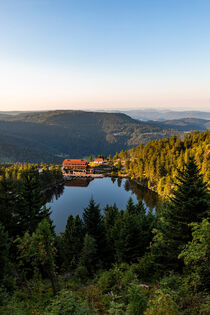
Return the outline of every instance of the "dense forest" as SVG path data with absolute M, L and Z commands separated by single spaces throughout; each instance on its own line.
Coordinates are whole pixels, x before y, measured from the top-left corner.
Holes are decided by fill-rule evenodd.
M 40 166 L 15 164 L 11 166 L 7 165 L 1 167 L 0 194 L 0 314 L 9 315 L 48 314 L 59 315 L 100 314 L 131 315 L 152 314 L 210 314 L 210 237 L 209 206 L 210 198 L 208 188 L 194 158 L 190 155 L 186 162 L 182 164 L 174 183 L 176 187 L 169 199 L 156 214 L 146 211 L 142 202 L 135 204 L 129 198 L 126 210 L 120 210 L 114 205 L 105 207 L 102 212 L 99 206 L 92 199 L 84 210 L 82 217 L 70 215 L 64 233 L 56 235 L 50 217 L 50 210 L 44 206 L 44 192 L 49 180 L 53 183 L 60 182 L 62 178 L 59 167 L 44 165 Z M 191 135 L 188 139 L 190 145 L 195 136 Z M 201 139 L 204 135 L 196 135 Z M 167 144 L 171 141 L 166 139 Z
M 122 151 L 114 156 L 113 160 L 118 162 L 119 174 L 125 173 L 130 177 L 137 180 L 145 186 L 156 191 L 161 195 L 166 196 L 170 195 L 174 187 L 174 181 L 179 174 L 179 170 L 183 170 L 185 164 L 189 161 L 190 157 L 194 157 L 197 164 L 206 182 L 210 183 L 210 169 L 209 165 L 210 161 L 210 131 L 206 131 L 201 133 L 197 131 L 198 132 L 192 132 L 182 140 L 178 137 L 174 136 L 171 138 L 165 138 L 161 140 L 156 140 L 149 142 L 144 146 L 142 145 L 127 151 Z
M 133 119 L 125 114 L 119 113 L 92 112 L 78 111 L 49 111 L 47 112 L 23 113 L 12 115 L 4 115 L 0 113 L 0 162 L 25 162 L 38 163 L 42 162 L 51 163 L 61 163 L 62 159 L 67 156 L 74 158 L 80 158 L 92 154 L 96 155 L 101 154 L 108 155 L 109 153 L 113 154 L 117 151 L 129 149 L 141 143 L 145 144 L 149 141 L 161 138 L 175 134 L 182 134 L 183 132 L 169 127 L 159 126 L 152 123 L 142 122 Z

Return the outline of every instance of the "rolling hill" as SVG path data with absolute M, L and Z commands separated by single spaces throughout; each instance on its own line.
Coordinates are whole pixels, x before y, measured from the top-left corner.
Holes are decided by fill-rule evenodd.
M 21 113 L 10 115 L 7 113 L 0 114 L 0 145 L 2 149 L 0 153 L 0 160 L 9 160 L 10 162 L 19 161 L 47 161 L 60 162 L 66 155 L 74 158 L 87 156 L 91 154 L 112 154 L 123 149 L 128 149 L 141 143 L 145 143 L 154 139 L 170 136 L 175 133 L 181 134 L 181 131 L 172 130 L 171 128 L 159 126 L 155 124 L 138 121 L 122 113 L 108 113 L 77 111 L 50 111 L 46 112 L 35 112 Z

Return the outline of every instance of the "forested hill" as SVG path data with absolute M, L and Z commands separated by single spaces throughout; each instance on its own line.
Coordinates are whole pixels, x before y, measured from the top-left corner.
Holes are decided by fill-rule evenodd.
M 210 170 L 209 166 L 210 158 L 210 131 L 207 131 L 200 133 L 198 131 L 185 136 L 183 142 L 179 137 L 175 136 L 171 138 L 165 138 L 161 140 L 156 140 L 149 142 L 144 146 L 142 145 L 127 151 L 122 151 L 118 154 L 115 155 L 114 160 L 118 160 L 118 164 L 120 165 L 124 164 L 126 173 L 132 178 L 136 178 L 140 182 L 147 187 L 157 191 L 161 195 L 168 196 L 174 187 L 174 183 L 178 174 L 178 169 L 183 170 L 184 164 L 188 162 L 191 156 L 195 157 L 196 162 L 203 175 L 206 182 L 210 183 Z
M 144 144 L 151 140 L 171 136 L 175 133 L 179 134 L 182 132 L 173 129 L 135 120 L 124 114 L 120 113 L 105 113 L 77 111 L 49 111 L 47 112 L 21 113 L 10 115 L 7 113 L 0 114 L 0 161 L 11 162 L 19 161 L 22 162 L 37 162 L 41 161 L 46 162 L 61 162 L 65 156 L 78 157 L 87 156 L 91 154 L 112 154 L 117 151 L 129 149 L 140 144 Z
M 166 127 L 169 128 L 176 129 L 184 131 L 197 130 L 202 130 L 202 131 L 210 129 L 210 120 L 205 119 L 189 118 L 183 118 L 181 119 L 177 119 L 161 121 L 150 121 L 151 124 L 161 126 L 159 127 L 166 128 Z

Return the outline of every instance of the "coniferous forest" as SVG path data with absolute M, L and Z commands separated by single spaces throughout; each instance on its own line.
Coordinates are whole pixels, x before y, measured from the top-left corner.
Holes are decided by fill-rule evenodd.
M 84 210 L 82 217 L 69 215 L 64 233 L 56 235 L 50 216 L 50 210 L 45 206 L 46 202 L 45 192 L 49 185 L 54 186 L 63 181 L 60 166 L 27 164 L 1 165 L 0 174 L 0 314 L 6 315 L 51 314 L 55 315 L 110 314 L 120 315 L 163 314 L 210 314 L 210 197 L 208 188 L 209 156 L 208 145 L 210 132 L 196 133 L 185 136 L 183 141 L 176 137 L 153 141 L 145 145 L 115 155 L 113 160 L 120 164 L 119 170 L 124 167 L 128 174 L 168 198 L 164 199 L 161 207 L 156 213 L 146 210 L 142 202 L 135 203 L 129 198 L 126 209 L 118 209 L 116 205 L 107 205 L 103 210 L 92 198 Z
M 122 151 L 114 156 L 113 160 L 118 162 L 118 166 L 120 163 L 120 169 L 124 166 L 126 174 L 130 177 L 135 179 L 143 185 L 158 192 L 159 195 L 166 196 L 170 195 L 175 185 L 176 178 L 178 175 L 178 170 L 183 170 L 186 163 L 188 163 L 191 156 L 195 158 L 196 163 L 204 177 L 204 180 L 210 184 L 210 169 L 209 165 L 210 143 L 210 131 L 206 131 L 201 133 L 197 131 L 186 135 L 183 140 L 175 135 L 171 138 L 165 138 L 161 140 L 153 140 L 152 142 L 148 142 L 145 146 L 141 145 L 128 151 Z

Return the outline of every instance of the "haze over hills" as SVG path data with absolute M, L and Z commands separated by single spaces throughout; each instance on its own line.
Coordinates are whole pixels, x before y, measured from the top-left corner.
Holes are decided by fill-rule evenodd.
M 136 110 L 122 111 L 131 117 L 135 119 L 148 121 L 149 120 L 159 120 L 157 121 L 164 120 L 170 120 L 186 118 L 192 118 L 205 119 L 210 120 L 210 112 L 198 111 L 185 111 L 165 110 L 147 109 L 144 109 L 140 110 Z
M 85 156 L 102 154 L 106 155 L 114 153 L 121 150 L 129 149 L 141 143 L 144 144 L 151 140 L 171 136 L 174 134 L 183 135 L 183 131 L 196 130 L 205 130 L 209 128 L 209 121 L 198 119 L 187 119 L 159 122 L 154 121 L 144 122 L 136 120 L 123 113 L 88 112 L 82 111 L 69 111 L 60 110 L 56 111 L 36 112 L 21 112 L 17 114 L 0 114 L 0 161 L 11 162 L 19 161 L 42 162 L 55 162 L 59 163 L 67 156 L 76 158 Z
M 209 130 L 210 128 L 210 120 L 201 119 L 195 118 L 181 118 L 183 119 L 178 119 L 159 121 L 147 121 L 151 123 L 151 124 L 160 126 L 164 128 L 169 128 L 176 129 L 181 131 L 200 130 Z

